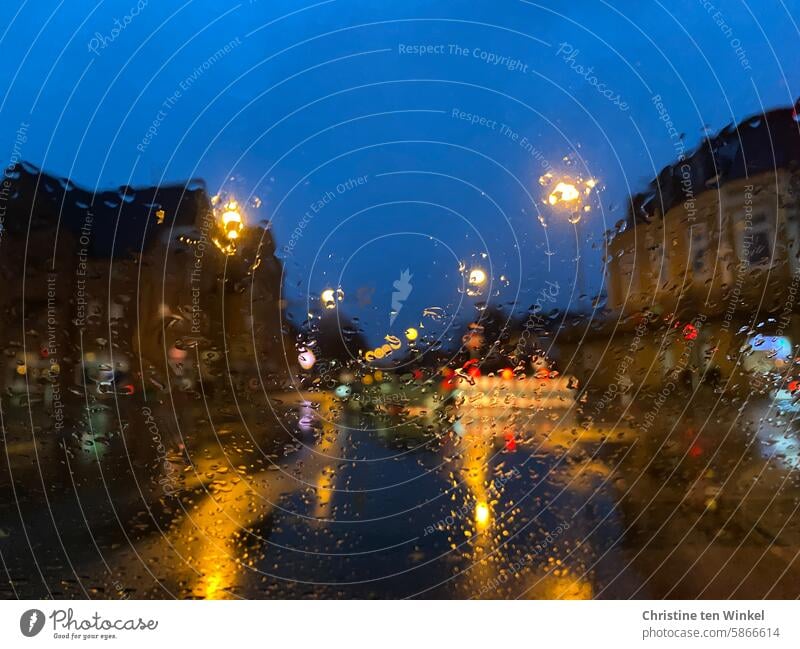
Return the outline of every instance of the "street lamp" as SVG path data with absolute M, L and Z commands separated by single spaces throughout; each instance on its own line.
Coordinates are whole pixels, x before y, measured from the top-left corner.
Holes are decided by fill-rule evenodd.
M 344 293 L 341 288 L 335 289 L 328 288 L 323 290 L 320 297 L 323 305 L 326 309 L 333 309 L 336 307 L 336 303 L 344 300 Z
M 547 198 L 547 202 L 551 207 L 564 209 L 568 210 L 567 220 L 576 227 L 577 249 L 577 279 L 578 289 L 583 293 L 585 288 L 582 261 L 581 246 L 583 242 L 581 229 L 582 213 L 587 212 L 591 209 L 589 205 L 584 205 L 584 197 L 589 196 L 598 183 L 593 177 L 586 180 L 572 178 L 565 176 L 554 185 Z M 553 174 L 549 172 L 538 179 L 541 185 L 546 186 L 552 182 Z
M 218 226 L 222 236 L 218 237 L 213 237 L 213 241 L 217 248 L 227 255 L 233 255 L 236 251 L 236 242 L 239 238 L 244 227 L 244 219 L 237 201 L 234 199 L 227 200 L 223 205 L 219 206 L 220 200 L 220 196 L 216 196 L 211 200 L 217 214 Z
M 482 286 L 486 283 L 487 277 L 485 271 L 479 268 L 475 268 L 470 271 L 469 278 L 469 283 L 471 286 L 478 287 Z
M 478 267 L 474 267 L 469 272 L 467 278 L 468 287 L 467 288 L 467 294 L 472 297 L 480 296 L 487 281 L 487 275 L 485 271 Z
M 243 221 L 242 216 L 239 210 L 237 202 L 232 200 L 226 205 L 221 218 L 222 226 L 226 236 L 230 240 L 237 239 L 243 226 Z
M 576 201 L 580 198 L 580 193 L 573 183 L 561 181 L 557 183 L 555 187 L 548 197 L 548 201 L 551 206 L 554 206 L 560 203 L 570 204 Z
M 580 222 L 583 211 L 589 211 L 590 207 L 583 204 L 584 197 L 589 195 L 598 183 L 593 177 L 586 180 L 569 178 L 565 176 L 555 184 L 547 197 L 547 202 L 551 207 L 562 208 L 570 211 L 568 219 L 571 223 L 576 224 Z M 538 179 L 541 185 L 546 187 L 552 180 L 552 174 L 548 173 Z

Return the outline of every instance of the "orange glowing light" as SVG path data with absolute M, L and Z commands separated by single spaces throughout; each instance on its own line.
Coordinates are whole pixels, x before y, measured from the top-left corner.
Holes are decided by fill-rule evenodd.
M 482 501 L 476 504 L 475 513 L 475 521 L 478 528 L 481 529 L 485 528 L 488 524 L 491 517 L 491 513 L 488 504 Z
M 555 187 L 548 197 L 548 201 L 550 205 L 554 206 L 560 203 L 572 203 L 580 198 L 580 194 L 575 185 L 569 182 L 562 181 L 557 183 Z
M 475 268 L 470 271 L 469 278 L 469 284 L 473 286 L 481 286 L 485 284 L 487 280 L 487 275 L 481 268 Z

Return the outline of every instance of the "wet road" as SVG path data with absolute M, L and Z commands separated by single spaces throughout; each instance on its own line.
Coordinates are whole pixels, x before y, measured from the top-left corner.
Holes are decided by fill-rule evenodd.
M 679 398 L 665 407 L 655 425 L 642 426 L 650 402 L 617 403 L 592 420 L 592 401 L 549 409 L 463 406 L 447 413 L 369 414 L 344 406 L 328 394 L 305 401 L 296 395 L 274 395 L 269 404 L 181 401 L 161 403 L 103 402 L 90 410 L 72 405 L 64 433 L 58 435 L 44 416 L 4 407 L 5 451 L 0 470 L 3 497 L 0 525 L 4 597 L 395 598 L 460 598 L 797 597 L 800 593 L 797 481 L 797 429 L 793 411 L 779 412 L 772 401 L 697 406 Z

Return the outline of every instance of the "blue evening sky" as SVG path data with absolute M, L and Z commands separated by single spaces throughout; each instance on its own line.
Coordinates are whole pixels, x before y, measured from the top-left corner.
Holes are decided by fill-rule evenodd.
M 413 288 L 391 331 L 419 323 L 424 308 L 438 305 L 462 321 L 474 318 L 477 302 L 528 308 L 547 281 L 558 283 L 558 307 L 586 311 L 589 297 L 601 290 L 603 232 L 625 216 L 626 197 L 677 156 L 674 142 L 651 101 L 658 94 L 687 146 L 695 147 L 703 133 L 765 109 L 791 105 L 799 93 L 797 0 L 754 3 L 717 0 L 551 2 L 283 0 L 157 2 L 130 0 L 71 2 L 6 0 L 2 36 L 0 123 L 5 160 L 11 158 L 19 126 L 28 124 L 22 159 L 90 188 L 153 184 L 203 177 L 212 191 L 224 187 L 241 197 L 258 196 L 262 206 L 248 210 L 249 219 L 269 221 L 279 247 L 294 243 L 284 257 L 287 293 L 297 314 L 305 311 L 305 297 L 339 284 L 345 292 L 344 312 L 359 317 L 372 341 L 389 330 L 392 284 L 408 267 Z M 539 178 L 545 170 L 600 180 L 577 230 L 563 212 L 547 207 Z M 493 284 L 481 298 L 463 295 L 459 263 L 486 268 Z M 582 241 L 583 269 L 576 272 L 576 235 Z M 308 212 L 300 236 L 290 238 Z

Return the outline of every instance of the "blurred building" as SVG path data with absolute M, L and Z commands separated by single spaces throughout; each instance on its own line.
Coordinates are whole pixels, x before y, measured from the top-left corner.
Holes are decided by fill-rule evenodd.
M 700 381 L 735 383 L 784 368 L 790 360 L 792 347 L 800 342 L 798 295 L 800 268 L 798 244 L 800 221 L 800 126 L 794 109 L 777 109 L 745 120 L 705 140 L 697 150 L 662 170 L 644 192 L 632 197 L 628 217 L 611 235 L 607 252 L 608 314 L 582 351 L 582 363 L 607 385 L 624 374 L 633 384 L 661 385 L 666 377 L 680 376 L 695 387 Z M 610 338 L 611 343 L 601 368 L 597 364 Z
M 280 374 L 283 344 L 280 323 L 281 270 L 270 231 L 244 223 L 238 228 L 236 246 L 225 246 L 224 234 L 202 182 L 138 189 L 123 187 L 116 191 L 92 193 L 23 163 L 6 171 L 0 189 L 0 275 L 5 289 L 0 294 L 0 335 L 5 356 L 3 386 L 7 392 L 42 394 L 88 383 L 92 390 L 135 392 L 141 389 L 197 389 L 201 375 L 211 384 L 235 374 L 257 375 L 256 367 L 273 380 Z

